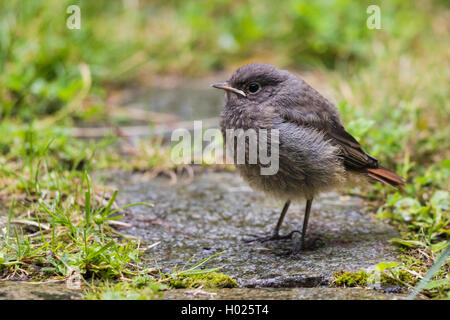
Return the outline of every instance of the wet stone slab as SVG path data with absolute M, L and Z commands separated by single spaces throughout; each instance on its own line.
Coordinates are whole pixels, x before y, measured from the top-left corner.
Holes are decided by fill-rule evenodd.
M 319 287 L 315 288 L 262 288 L 258 289 L 240 288 L 213 290 L 188 290 L 186 289 L 172 290 L 165 292 L 163 299 L 192 300 L 202 299 L 215 300 L 388 300 L 400 300 L 405 299 L 405 295 L 391 294 L 385 294 L 371 289 L 355 288 L 328 288 Z
M 355 271 L 372 267 L 379 262 L 395 260 L 397 254 L 387 240 L 397 235 L 393 228 L 365 213 L 363 199 L 330 193 L 324 195 L 313 203 L 308 234 L 308 249 L 300 255 L 293 255 L 289 253 L 298 238 L 264 243 L 244 243 L 249 234 L 269 234 L 278 219 L 282 204 L 250 189 L 236 173 L 221 173 L 200 174 L 190 183 L 179 182 L 173 186 L 164 178 L 148 179 L 138 175 L 116 177 L 113 182 L 119 189 L 119 200 L 122 204 L 140 201 L 153 202 L 155 207 L 134 207 L 124 220 L 133 226 L 120 232 L 139 237 L 148 244 L 161 243 L 148 251 L 149 257 L 155 259 L 160 266 L 170 271 L 176 266 L 181 267 L 193 256 L 193 263 L 219 252 L 226 251 L 207 263 L 206 267 L 224 266 L 222 271 L 238 279 L 240 286 L 249 288 L 268 287 L 276 288 L 315 287 L 327 284 L 332 273 L 340 270 Z M 292 204 L 284 223 L 282 233 L 300 229 L 303 217 L 304 203 Z
M 22 281 L 0 281 L 0 300 L 58 300 L 81 299 L 81 290 L 69 289 L 64 282 L 39 282 L 41 283 Z

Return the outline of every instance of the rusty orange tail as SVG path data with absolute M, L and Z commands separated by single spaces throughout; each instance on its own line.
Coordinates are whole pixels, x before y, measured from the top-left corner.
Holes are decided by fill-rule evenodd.
M 387 169 L 380 167 L 378 168 L 369 168 L 367 169 L 367 173 L 369 177 L 383 183 L 394 187 L 402 186 L 406 183 L 405 182 L 402 177 L 392 172 Z

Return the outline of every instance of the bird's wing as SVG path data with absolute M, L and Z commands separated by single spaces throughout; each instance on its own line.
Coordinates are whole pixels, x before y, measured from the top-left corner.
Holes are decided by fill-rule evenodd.
M 284 121 L 293 122 L 299 125 L 313 128 L 324 133 L 331 143 L 340 147 L 341 153 L 345 166 L 349 169 L 360 171 L 369 168 L 378 168 L 378 161 L 364 151 L 358 141 L 352 135 L 347 132 L 341 123 L 336 108 L 327 100 L 307 84 L 303 83 L 303 95 L 299 96 L 299 99 L 293 99 L 293 105 L 289 108 L 284 108 L 280 111 L 280 116 Z
M 306 117 L 301 113 L 290 110 L 280 114 L 282 119 L 287 122 L 294 123 L 299 126 L 306 127 L 310 127 L 318 131 L 323 132 L 330 143 L 339 146 L 340 152 L 344 165 L 347 169 L 363 173 L 375 180 L 394 187 L 405 185 L 403 178 L 393 172 L 378 165 L 378 160 L 365 152 L 361 147 L 357 140 L 344 129 L 344 128 L 337 117 L 337 122 L 330 118 L 326 121 L 317 114 L 313 115 L 310 112 Z
M 357 170 L 369 168 L 378 168 L 378 160 L 368 154 L 364 151 L 359 143 L 353 136 L 348 133 L 342 125 L 338 123 L 335 123 L 325 131 L 326 136 L 330 138 L 330 142 L 339 146 L 340 147 L 342 156 L 344 160 L 344 165 L 348 168 Z

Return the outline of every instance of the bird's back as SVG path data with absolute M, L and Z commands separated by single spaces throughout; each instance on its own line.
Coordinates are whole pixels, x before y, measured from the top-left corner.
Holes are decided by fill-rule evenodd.
M 229 82 L 234 91 L 228 94 L 229 99 L 222 113 L 222 131 L 225 135 L 225 129 L 277 129 L 279 133 L 279 170 L 273 175 L 261 175 L 260 165 L 246 163 L 237 165 L 243 177 L 254 187 L 279 197 L 292 198 L 305 197 L 310 199 L 322 191 L 326 191 L 344 185 L 355 177 L 370 178 L 395 186 L 403 184 L 401 177 L 379 166 L 377 160 L 364 151 L 359 143 L 342 125 L 338 111 L 334 105 L 303 80 L 288 72 L 263 64 L 250 64 L 239 69 L 234 73 Z M 245 91 L 251 81 L 259 81 L 261 90 L 255 96 Z

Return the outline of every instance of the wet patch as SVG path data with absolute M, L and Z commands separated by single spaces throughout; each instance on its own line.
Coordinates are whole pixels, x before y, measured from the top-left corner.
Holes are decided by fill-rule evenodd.
M 172 290 L 165 293 L 163 299 L 201 299 L 224 300 L 242 300 L 246 299 L 267 300 L 382 300 L 391 299 L 396 300 L 401 299 L 405 299 L 404 295 L 385 294 L 377 291 L 360 288 L 292 288 L 274 289 L 268 288 L 258 289 L 236 288 L 234 289 L 206 290 Z
M 81 291 L 67 288 L 65 282 L 43 282 L 37 283 L 22 281 L 0 281 L 0 300 L 58 300 L 81 299 Z

